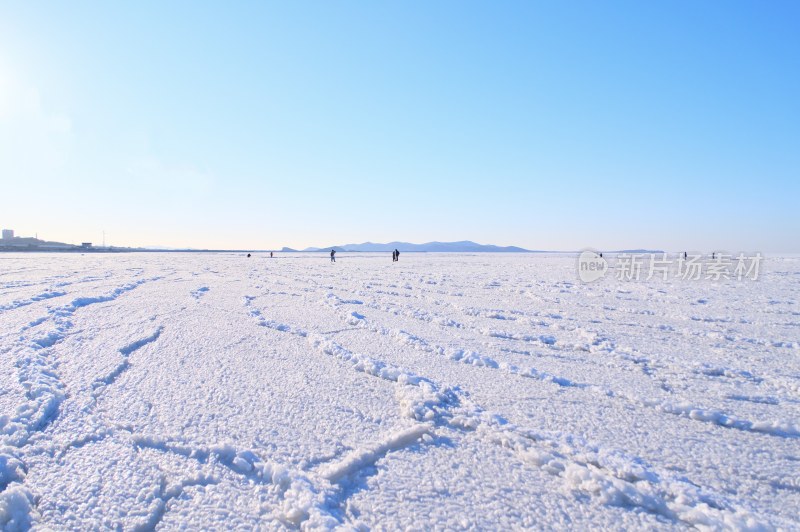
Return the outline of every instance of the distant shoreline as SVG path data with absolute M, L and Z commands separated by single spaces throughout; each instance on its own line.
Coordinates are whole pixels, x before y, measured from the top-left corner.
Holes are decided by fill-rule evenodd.
M 299 250 L 284 251 L 280 250 L 225 249 L 161 249 L 139 248 L 71 248 L 67 249 L 59 248 L 29 248 L 21 247 L 17 248 L 5 247 L 0 247 L 0 253 L 257 253 L 294 254 L 327 254 L 329 250 L 317 250 L 313 251 Z M 401 250 L 402 253 L 487 253 L 510 254 L 518 253 L 522 254 L 535 253 L 574 253 L 570 251 L 522 251 L 518 252 L 496 251 L 435 251 Z M 391 250 L 381 251 L 366 251 L 348 250 L 340 251 L 336 253 L 378 254 L 391 253 Z
M 317 250 L 313 251 L 299 250 L 284 251 L 279 250 L 225 249 L 163 249 L 141 248 L 55 248 L 49 249 L 45 248 L 7 247 L 0 247 L 0 253 L 26 253 L 109 254 L 132 253 L 238 253 L 263 254 L 272 253 L 276 255 L 300 254 L 311 255 L 317 254 L 322 255 L 329 254 L 328 250 Z M 525 254 L 579 254 L 583 250 L 529 250 L 517 252 L 505 251 L 474 250 L 466 251 L 448 251 L 400 250 L 404 254 L 495 254 L 502 255 Z M 612 250 L 602 252 L 610 255 L 621 254 L 633 254 L 666 253 L 662 250 L 653 250 L 637 249 L 635 250 Z M 371 251 L 345 250 L 336 252 L 342 254 L 389 254 L 391 250 L 381 251 Z
M 401 241 L 395 241 L 384 243 L 365 242 L 360 244 L 348 244 L 296 249 L 286 246 L 276 249 L 208 249 L 153 247 L 141 247 L 94 245 L 88 241 L 78 245 L 27 237 L 15 237 L 10 240 L 4 238 L 0 243 L 0 252 L 82 253 L 236 253 L 313 253 L 327 254 L 333 250 L 337 253 L 391 253 L 397 249 L 402 253 L 501 253 L 525 254 L 558 253 L 580 253 L 585 250 L 547 250 L 527 249 L 516 246 L 499 246 L 491 244 L 480 244 L 467 240 L 452 242 L 435 241 L 418 244 Z M 597 252 L 614 253 L 662 253 L 664 251 L 639 248 L 620 250 L 592 250 Z

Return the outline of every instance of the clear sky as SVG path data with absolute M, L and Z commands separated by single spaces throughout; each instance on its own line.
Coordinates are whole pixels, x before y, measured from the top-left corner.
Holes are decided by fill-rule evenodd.
M 468 240 L 536 249 L 623 248 L 800 252 L 800 1 L 538 2 L 437 1 L 433 2 L 170 2 L 63 2 L 7 1 L 0 3 L 0 225 L 22 235 L 68 242 L 101 241 L 105 229 L 108 244 L 264 249 L 372 241 Z

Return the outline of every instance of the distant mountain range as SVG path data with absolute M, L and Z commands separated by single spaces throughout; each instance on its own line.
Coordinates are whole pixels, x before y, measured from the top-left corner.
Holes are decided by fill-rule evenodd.
M 502 252 L 533 252 L 526 249 L 514 246 L 483 245 L 470 241 L 460 241 L 458 242 L 430 242 L 422 244 L 416 244 L 405 242 L 376 243 L 368 242 L 360 244 L 350 244 L 321 247 L 310 247 L 301 251 L 309 252 L 328 251 L 333 249 L 339 252 L 389 252 L 397 249 L 402 252 Z M 283 248 L 283 251 L 295 251 L 288 248 Z
M 480 252 L 503 253 L 576 253 L 576 251 L 558 251 L 530 250 L 515 246 L 502 246 L 478 244 L 472 241 L 446 242 L 431 242 L 420 244 L 394 241 L 387 243 L 377 243 L 367 242 L 360 244 L 350 244 L 321 247 L 311 247 L 301 250 L 283 247 L 281 252 L 329 252 L 332 248 L 338 252 L 390 252 L 396 249 L 402 252 L 444 252 L 467 253 Z M 106 252 L 208 252 L 259 251 L 266 252 L 270 250 L 252 250 L 175 248 L 156 246 L 134 248 L 111 246 L 106 247 L 89 244 L 77 245 L 48 241 L 27 237 L 15 237 L 10 239 L 0 239 L 0 251 L 53 251 Z M 604 251 L 610 254 L 630 254 L 663 253 L 659 250 L 638 249 L 616 250 Z

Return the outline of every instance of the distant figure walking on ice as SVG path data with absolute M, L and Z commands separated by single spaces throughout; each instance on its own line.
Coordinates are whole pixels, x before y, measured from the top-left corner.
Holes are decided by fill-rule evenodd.
M 335 255 L 336 251 L 332 249 L 330 253 L 330 256 L 331 262 L 335 262 Z
M 400 254 L 399 250 L 395 249 L 393 253 L 393 262 L 395 262 L 399 261 L 399 254 Z
M 273 253 L 271 250 L 270 254 L 270 258 L 273 258 Z

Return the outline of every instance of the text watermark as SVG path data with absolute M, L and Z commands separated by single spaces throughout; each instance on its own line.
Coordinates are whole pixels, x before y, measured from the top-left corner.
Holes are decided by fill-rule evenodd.
M 740 253 L 736 256 L 724 253 L 698 254 L 681 253 L 672 255 L 665 253 L 621 253 L 614 256 L 613 262 L 609 262 L 601 253 L 586 249 L 579 255 L 577 265 L 579 278 L 584 282 L 588 283 L 604 277 L 611 271 L 618 281 L 638 281 L 656 279 L 665 280 L 708 280 L 712 281 L 735 280 L 758 280 L 763 256 L 759 253 L 748 255 Z

